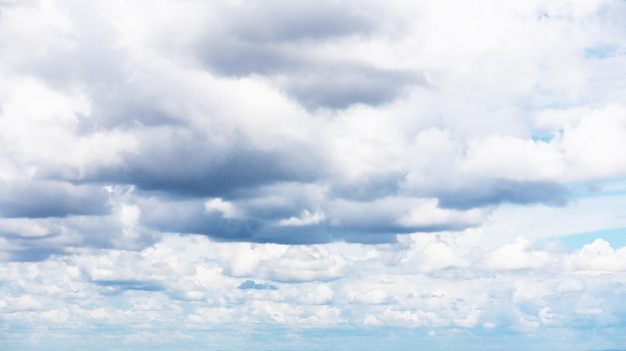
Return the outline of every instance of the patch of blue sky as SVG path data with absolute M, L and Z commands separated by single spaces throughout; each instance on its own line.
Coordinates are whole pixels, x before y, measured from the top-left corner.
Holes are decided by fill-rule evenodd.
M 587 48 L 584 51 L 585 57 L 590 58 L 606 59 L 607 58 L 618 56 L 620 55 L 619 48 L 616 46 L 612 46 L 608 45 L 606 46 L 599 46 Z
M 615 328 L 598 328 L 590 335 L 588 330 L 569 330 L 567 340 L 560 337 L 564 331 L 557 328 L 546 328 L 537 330 L 531 335 L 510 332 L 499 328 L 487 329 L 478 326 L 474 328 L 411 328 L 389 327 L 354 328 L 302 329 L 264 327 L 249 330 L 243 338 L 238 331 L 220 329 L 195 332 L 188 330 L 152 330 L 147 333 L 130 329 L 108 330 L 95 329 L 79 331 L 58 331 L 55 337 L 35 340 L 27 335 L 12 334 L 17 338 L 4 339 L 2 351 L 38 351 L 44 349 L 52 351 L 61 351 L 88 348 L 95 351 L 121 350 L 136 351 L 205 350 L 239 351 L 252 349 L 266 351 L 375 351 L 392 349 L 398 351 L 490 350 L 499 351 L 524 351 L 528 350 L 545 351 L 565 351 L 612 350 L 619 346 L 620 339 Z
M 575 199 L 581 199 L 602 196 L 626 196 L 626 178 L 620 178 L 618 179 L 613 179 L 600 182 L 589 182 L 585 183 L 579 182 L 567 184 L 571 196 Z
M 563 332 L 557 328 L 548 328 L 536 331 L 535 335 L 527 335 L 515 333 L 509 333 L 500 329 L 468 328 L 410 328 L 388 327 L 374 327 L 351 329 L 342 328 L 334 329 L 314 329 L 306 331 L 282 333 L 274 333 L 275 340 L 268 340 L 265 345 L 249 345 L 233 346 L 232 350 L 245 350 L 246 346 L 261 350 L 272 351 L 323 351 L 327 350 L 338 351 L 351 351 L 355 350 L 368 351 L 391 350 L 402 351 L 432 351 L 465 350 L 524 351 L 528 350 L 547 351 L 585 351 L 593 348 L 604 338 L 600 330 L 596 340 L 593 336 L 589 338 L 583 337 L 584 331 L 570 333 L 567 341 L 559 337 Z M 611 343 L 599 346 L 605 348 L 615 346 Z M 609 329 L 607 333 L 612 334 Z
M 544 11 L 540 11 L 537 16 L 537 20 L 539 21 L 548 20 L 550 19 L 550 15 L 546 12 Z
M 542 142 L 549 143 L 563 134 L 563 129 L 533 129 L 532 133 L 531 138 L 534 142 Z M 566 106 L 561 106 L 558 108 L 566 108 Z
M 551 142 L 554 138 L 554 136 L 552 135 L 534 135 L 533 134 L 532 139 L 534 142 L 543 142 L 547 143 Z
M 487 350 L 517 351 L 526 350 L 565 350 L 584 351 L 582 346 L 576 347 L 576 343 L 568 344 L 556 344 L 552 338 L 530 337 L 519 334 L 502 334 L 499 330 L 478 328 L 482 331 L 478 334 L 475 329 L 455 328 L 409 328 L 387 327 L 373 327 L 371 328 L 356 328 L 314 329 L 297 331 L 280 329 L 267 334 L 274 336 L 261 342 L 257 340 L 240 340 L 238 345 L 233 345 L 224 349 L 231 350 L 242 350 L 251 348 L 269 351 L 323 351 L 327 350 L 338 351 L 375 351 L 391 349 L 399 351 Z M 210 345 L 195 344 L 201 347 Z
M 580 249 L 584 246 L 592 243 L 597 239 L 601 239 L 606 241 L 615 249 L 626 246 L 626 226 L 621 228 L 616 228 L 597 231 L 573 234 L 571 235 L 560 237 L 559 239 L 563 246 L 574 251 Z

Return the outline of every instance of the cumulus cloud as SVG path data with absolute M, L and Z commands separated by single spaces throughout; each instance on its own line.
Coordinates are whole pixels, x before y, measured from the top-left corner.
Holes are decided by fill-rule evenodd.
M 543 327 L 569 330 L 573 338 L 584 338 L 580 326 L 590 322 L 608 328 L 620 325 L 619 319 L 626 312 L 618 302 L 626 294 L 624 269 L 619 267 L 619 252 L 600 240 L 575 251 L 563 251 L 556 248 L 537 248 L 531 251 L 522 237 L 491 251 L 480 247 L 480 234 L 475 233 L 455 233 L 406 236 L 404 245 L 390 244 L 372 245 L 337 243 L 321 245 L 317 248 L 264 244 L 223 243 L 212 241 L 203 236 L 169 235 L 162 241 L 138 252 L 93 249 L 64 256 L 55 256 L 39 262 L 5 263 L 0 265 L 3 289 L 0 293 L 0 308 L 10 331 L 26 322 L 44 326 L 62 322 L 69 331 L 86 325 L 98 329 L 102 322 L 114 329 L 123 328 L 134 336 L 158 328 L 178 327 L 183 336 L 193 339 L 198 328 L 208 328 L 221 335 L 232 325 L 254 328 L 261 324 L 296 331 L 302 327 L 329 332 L 338 327 L 363 328 L 396 327 L 433 328 L 441 332 L 453 327 L 479 336 L 486 331 L 511 334 L 540 333 Z M 494 259 L 507 254 L 522 257 L 524 251 L 534 256 L 509 266 L 496 265 Z M 570 263 L 591 253 L 596 260 L 584 266 L 574 266 Z M 533 257 L 538 257 L 561 269 L 531 262 Z M 343 262 L 341 271 L 335 270 L 339 257 Z M 393 265 L 389 264 L 388 255 L 397 255 Z
M 610 244 L 604 240 L 600 239 L 596 239 L 593 243 L 586 245 L 578 252 L 568 258 L 566 267 L 570 269 L 580 270 L 601 271 L 622 271 L 626 270 L 626 248 L 623 247 L 616 250 L 612 248 Z
M 587 7 L 537 3 L 504 7 L 466 8 L 467 14 L 449 12 L 444 5 L 421 4 L 413 9 L 402 4 L 324 2 L 298 5 L 269 1 L 261 5 L 163 1 L 150 6 L 112 2 L 99 5 L 60 1 L 40 6 L 35 2 L 4 5 L 2 26 L 8 53 L 3 68 L 7 78 L 0 91 L 2 99 L 1 141 L 4 151 L 0 184 L 5 190 L 0 211 L 5 218 L 105 216 L 111 211 L 101 185 L 131 186 L 137 189 L 126 201 L 142 211 L 134 227 L 142 231 L 199 233 L 226 240 L 287 243 L 317 243 L 339 240 L 366 242 L 392 242 L 399 233 L 460 229 L 479 225 L 494 206 L 503 203 L 566 205 L 570 198 L 569 181 L 600 181 L 623 175 L 619 154 L 623 107 L 609 89 L 593 88 L 593 100 L 585 103 L 585 82 L 596 84 L 595 68 L 608 73 L 622 61 L 615 48 L 609 56 L 584 54 L 617 45 L 611 9 L 622 10 L 619 5 L 599 2 Z M 287 5 L 290 15 L 284 16 L 274 9 Z M 480 37 L 481 45 L 460 45 Z M 595 26 L 596 32 L 585 31 L 584 23 Z M 38 50 L 30 50 L 34 38 L 38 38 Z M 30 31 L 21 24 L 28 18 Z
M 488 258 L 486 264 L 493 269 L 505 269 L 509 270 L 526 269 L 532 269 L 545 268 L 550 262 L 550 257 L 548 253 L 530 249 L 529 246 L 530 243 L 524 238 L 517 238 L 514 243 L 503 246 L 492 253 Z

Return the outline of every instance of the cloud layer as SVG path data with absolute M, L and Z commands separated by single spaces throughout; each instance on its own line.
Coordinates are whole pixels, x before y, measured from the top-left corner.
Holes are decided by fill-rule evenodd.
M 304 246 L 238 243 L 216 243 L 203 236 L 168 235 L 160 242 L 141 251 L 85 250 L 40 262 L 6 263 L 1 266 L 3 289 L 0 293 L 0 310 L 3 314 L 3 332 L 11 336 L 5 341 L 14 348 L 38 343 L 36 335 L 30 340 L 20 340 L 16 332 L 28 325 L 48 329 L 60 324 L 64 328 L 48 341 L 53 347 L 67 345 L 67 333 L 84 333 L 85 328 L 104 332 L 95 337 L 105 350 L 111 342 L 106 339 L 127 332 L 121 341 L 127 348 L 147 346 L 142 339 L 159 330 L 169 330 L 170 340 L 186 347 L 220 347 L 236 349 L 255 343 L 251 335 L 234 343 L 228 341 L 228 333 L 237 330 L 265 333 L 286 328 L 310 347 L 315 340 L 306 334 L 320 329 L 330 337 L 354 330 L 363 329 L 382 334 L 388 328 L 431 331 L 424 344 L 441 347 L 440 336 L 458 340 L 460 332 L 494 338 L 499 335 L 540 335 L 549 341 L 568 330 L 568 340 L 554 349 L 590 349 L 598 342 L 617 346 L 626 311 L 620 302 L 626 294 L 626 248 L 616 249 L 600 238 L 576 251 L 567 251 L 554 242 L 539 246 L 521 238 L 491 250 L 480 248 L 484 236 L 478 229 L 459 233 L 422 234 L 403 236 L 399 243 L 371 245 L 341 243 Z M 195 331 L 206 331 L 225 339 L 214 345 Z M 602 335 L 587 339 L 585 329 L 590 327 L 603 329 Z M 167 341 L 156 338 L 152 345 L 167 345 Z M 520 339 L 532 344 L 532 339 Z

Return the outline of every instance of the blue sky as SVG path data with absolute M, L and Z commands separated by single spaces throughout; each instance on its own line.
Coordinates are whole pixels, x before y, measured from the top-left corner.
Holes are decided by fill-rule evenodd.
M 244 1 L 0 0 L 0 349 L 17 350 L 317 350 L 626 350 L 626 152 L 626 50 L 626 3 L 617 0 L 445 1 Z

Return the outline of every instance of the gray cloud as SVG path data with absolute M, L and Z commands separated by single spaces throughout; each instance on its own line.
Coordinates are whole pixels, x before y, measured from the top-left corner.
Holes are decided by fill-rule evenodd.
M 177 200 L 164 197 L 153 197 L 149 200 L 138 202 L 142 215 L 142 222 L 144 226 L 158 232 L 191 233 L 205 235 L 220 241 L 235 241 L 268 242 L 290 244 L 311 244 L 341 241 L 367 243 L 387 243 L 396 241 L 396 235 L 417 232 L 432 232 L 462 229 L 477 225 L 473 220 L 464 219 L 462 216 L 452 217 L 443 222 L 431 221 L 427 218 L 422 222 L 412 223 L 404 223 L 401 218 L 420 208 L 423 201 L 409 198 L 386 198 L 369 201 L 336 200 L 324 199 L 317 214 L 317 219 L 308 221 L 302 208 L 294 206 L 281 211 L 282 205 L 272 211 L 260 211 L 249 205 L 249 201 L 260 201 L 258 198 L 240 199 L 242 207 L 236 199 L 231 204 L 240 210 L 236 217 L 228 217 L 218 212 L 207 212 L 202 200 Z M 294 199 L 299 198 L 299 192 L 289 195 Z M 268 201 L 265 205 L 271 210 L 272 204 Z M 292 223 L 282 223 L 291 218 Z
M 93 215 L 89 216 L 77 215 L 69 215 L 65 217 L 25 218 L 0 218 L 0 240 L 5 239 L 11 244 L 0 248 L 0 252 L 4 252 L 11 260 L 22 261 L 38 261 L 43 260 L 53 255 L 62 255 L 71 254 L 78 248 L 94 248 L 134 250 L 141 249 L 152 244 L 159 238 L 159 234 L 139 225 L 131 228 L 120 220 L 120 212 L 116 205 L 113 213 L 106 215 Z
M 43 181 L 33 180 L 25 183 L 14 183 L 6 186 L 0 197 L 0 215 L 5 218 L 26 217 L 30 218 L 63 217 L 71 215 L 106 215 L 110 210 L 106 191 L 101 186 L 85 185 L 75 185 L 58 181 Z
M 331 193 L 334 197 L 359 201 L 369 201 L 383 197 L 396 195 L 401 192 L 401 184 L 406 174 L 394 172 L 392 173 L 384 173 L 374 175 L 365 179 L 361 179 L 348 182 L 337 182 L 332 185 L 331 189 Z
M 235 76 L 244 76 L 254 74 L 268 75 L 275 78 L 278 86 L 299 103 L 309 109 L 321 108 L 342 109 L 358 103 L 375 106 L 396 100 L 410 85 L 424 85 L 425 81 L 421 74 L 404 70 L 382 69 L 355 62 L 334 62 L 330 60 L 313 60 L 298 52 L 296 48 L 286 48 L 264 43 L 252 43 L 235 41 L 210 45 L 210 51 L 204 54 L 210 69 L 224 75 Z
M 377 24 L 375 18 L 368 16 L 366 12 L 366 4 L 354 4 L 354 6 L 346 6 L 334 1 L 323 0 L 313 3 L 300 2 L 266 1 L 262 3 L 252 3 L 230 8 L 226 15 L 230 17 L 227 23 L 228 31 L 240 37 L 253 42 L 289 42 L 307 40 L 321 40 L 350 35 L 360 35 L 371 32 Z
M 566 186 L 553 182 L 531 181 L 516 181 L 504 180 L 489 181 L 473 184 L 473 188 L 465 190 L 462 192 L 449 192 L 443 191 L 437 195 L 440 200 L 440 204 L 445 207 L 465 209 L 505 203 L 530 204 L 535 203 L 543 203 L 556 206 L 563 206 L 568 202 L 569 192 Z
M 320 171 L 314 160 L 315 156 L 305 150 L 259 150 L 243 147 L 237 147 L 230 149 L 218 146 L 211 142 L 206 134 L 186 128 L 169 128 L 145 135 L 138 151 L 133 153 L 126 153 L 121 165 L 104 166 L 83 178 L 86 180 L 132 184 L 144 190 L 154 190 L 194 197 L 231 195 L 239 191 L 277 182 L 296 181 L 312 181 Z M 233 142 L 238 141 L 236 136 Z
M 312 52 L 318 43 L 354 36 L 369 36 L 374 34 L 381 15 L 365 5 L 360 8 L 356 4 L 350 7 L 342 6 L 335 2 L 325 2 L 312 4 L 290 4 L 269 2 L 260 6 L 250 5 L 240 7 L 228 15 L 235 19 L 226 23 L 218 36 L 212 37 L 199 45 L 200 56 L 210 70 L 219 74 L 238 77 L 255 74 L 268 76 L 274 79 L 286 94 L 308 109 L 324 108 L 343 109 L 358 103 L 376 106 L 395 100 L 411 85 L 424 85 L 422 75 L 412 71 L 380 68 L 358 61 L 320 56 Z
M 65 255 L 65 252 L 58 248 L 51 248 L 48 244 L 43 247 L 32 247 L 27 249 L 11 250 L 6 251 L 7 257 L 9 261 L 28 262 L 34 262 L 43 261 L 47 259 L 51 256 L 57 254 Z
M 360 67 L 352 65 L 344 67 L 303 67 L 300 72 L 286 79 L 282 85 L 289 95 L 293 97 L 300 103 L 310 109 L 321 107 L 337 109 L 342 109 L 358 103 L 375 106 L 390 102 L 401 96 L 407 87 L 411 85 L 421 85 L 425 82 L 420 75 L 409 71 L 376 69 L 372 67 Z
M 278 74 L 284 72 L 290 72 L 302 67 L 304 59 L 297 54 L 285 49 L 267 44 L 261 44 L 237 41 L 234 40 L 229 42 L 219 42 L 209 45 L 201 55 L 210 69 L 215 70 L 218 74 L 233 76 L 243 76 L 253 74 Z
M 226 218 L 218 213 L 207 213 L 201 201 L 176 201 L 170 202 L 159 200 L 142 206 L 145 217 L 142 221 L 147 227 L 160 232 L 190 233 L 205 235 L 220 241 L 235 241 L 268 242 L 299 244 L 323 243 L 333 240 L 332 233 L 322 226 L 283 227 L 275 225 L 263 218 Z M 341 239 L 337 236 L 334 240 Z

